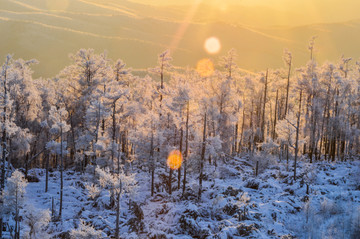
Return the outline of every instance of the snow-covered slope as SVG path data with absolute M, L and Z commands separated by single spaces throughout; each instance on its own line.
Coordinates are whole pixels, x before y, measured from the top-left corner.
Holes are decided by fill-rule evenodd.
M 222 162 L 218 162 L 218 166 L 207 165 L 201 201 L 197 199 L 198 184 L 195 171 L 190 176 L 189 187 L 183 197 L 182 190 L 176 190 L 177 183 L 173 182 L 174 192 L 169 196 L 157 177 L 158 191 L 154 197 L 150 197 L 150 177 L 147 171 L 138 171 L 136 177 L 138 181 L 139 189 L 136 195 L 123 195 L 121 199 L 120 232 L 121 238 L 359 238 L 360 218 L 360 165 L 358 161 L 352 162 L 334 163 L 322 162 L 311 164 L 300 162 L 297 182 L 293 181 L 292 167 L 284 162 L 280 163 L 273 159 L 262 158 L 260 162 L 261 173 L 255 178 L 252 166 L 253 162 L 246 157 L 242 158 L 232 158 Z M 95 175 L 66 170 L 64 178 L 64 205 L 62 221 L 50 222 L 47 232 L 54 236 L 68 238 L 70 229 L 77 228 L 81 218 L 103 232 L 102 237 L 109 238 L 114 234 L 116 209 L 109 206 L 110 197 L 106 191 L 102 192 L 96 201 L 89 199 L 85 185 L 93 181 Z M 52 210 L 52 198 L 58 210 L 59 176 L 57 172 L 50 173 L 49 192 L 45 193 L 45 174 L 43 170 L 35 169 L 29 174 L 36 174 L 41 181 L 28 184 L 27 189 L 27 204 L 32 204 L 37 208 Z M 309 194 L 306 194 L 306 183 L 309 183 Z M 157 169 L 161 173 L 166 173 L 164 169 Z

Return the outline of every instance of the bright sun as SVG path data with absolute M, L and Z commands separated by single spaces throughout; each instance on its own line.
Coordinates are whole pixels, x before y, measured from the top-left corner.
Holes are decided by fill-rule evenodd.
M 221 44 L 218 38 L 214 37 L 209 37 L 211 38 L 207 38 L 204 44 L 204 47 L 206 51 L 210 54 L 215 54 L 219 52 L 221 48 Z

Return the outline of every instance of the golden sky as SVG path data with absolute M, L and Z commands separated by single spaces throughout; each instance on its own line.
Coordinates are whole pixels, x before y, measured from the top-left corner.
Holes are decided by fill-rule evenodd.
M 360 7 L 360 0 L 170 0 L 131 0 L 134 1 L 146 4 L 159 5 L 193 5 L 197 3 L 210 4 L 219 7 L 219 9 L 230 9 L 230 5 L 237 5 L 253 7 L 264 7 L 269 8 L 268 14 L 274 14 L 274 11 L 288 12 L 290 14 L 294 13 L 298 14 L 297 17 L 303 17 L 306 24 L 313 23 L 342 22 L 356 19 L 360 19 L 359 11 Z M 287 25 L 287 21 L 284 21 L 284 25 Z

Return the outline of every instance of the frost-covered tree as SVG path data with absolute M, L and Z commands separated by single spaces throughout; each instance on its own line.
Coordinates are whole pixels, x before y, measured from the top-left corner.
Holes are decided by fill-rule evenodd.
M 207 133 L 208 111 L 210 107 L 209 99 L 204 94 L 200 100 L 200 114 L 203 114 L 199 117 L 202 118 L 202 139 L 200 145 L 201 151 L 199 161 L 200 166 L 199 169 L 199 183 L 198 198 L 200 201 L 203 188 L 202 190 L 203 175 L 204 173 L 203 171 L 205 160 L 206 147 Z
M 223 150 L 230 151 L 234 153 L 238 151 L 238 134 L 239 126 L 240 108 L 242 107 L 241 96 L 242 87 L 239 83 L 240 76 L 238 72 L 238 68 L 236 64 L 237 54 L 235 49 L 231 49 L 226 55 L 222 57 L 219 63 L 221 67 L 223 67 L 225 71 L 224 73 L 226 77 L 220 80 L 220 87 L 217 87 L 221 93 L 217 94 L 219 104 L 220 120 L 219 124 L 222 128 L 220 130 L 220 137 L 223 142 Z
M 163 94 L 162 92 L 164 88 L 164 81 L 165 73 L 172 69 L 172 65 L 169 63 L 172 61 L 172 57 L 170 55 L 170 50 L 165 50 L 165 51 L 158 55 L 158 66 L 153 69 L 150 70 L 160 75 L 160 90 L 159 88 L 160 96 L 160 102 L 161 102 L 163 98 Z
M 33 112 L 34 108 L 30 104 L 34 103 L 34 107 L 37 108 L 36 100 L 32 101 L 31 99 L 36 99 L 37 91 L 32 88 L 34 90 L 30 90 L 32 82 L 31 73 L 32 73 L 29 67 L 34 61 L 30 61 L 26 62 L 21 59 L 14 61 L 11 55 L 8 55 L 2 67 L 0 77 L 0 96 L 1 118 L 0 122 L 1 130 L 1 154 L 0 189 L 0 194 L 4 188 L 8 169 L 13 162 L 16 166 L 21 166 L 21 160 L 30 150 L 33 137 L 29 130 L 25 127 L 29 126 L 28 120 L 34 120 L 39 109 L 37 109 Z M 2 226 L 2 221 L 0 217 L 0 229 Z M 0 237 L 2 232 L 1 230 Z
M 68 112 L 63 108 L 58 109 L 54 106 L 52 106 L 49 112 L 49 120 L 52 125 L 50 131 L 57 139 L 60 138 L 60 142 L 53 140 L 47 143 L 47 149 L 51 151 L 54 154 L 60 156 L 60 195 L 59 216 L 60 220 L 62 215 L 63 193 L 63 176 L 64 164 L 63 160 L 64 154 L 67 154 L 67 142 L 63 140 L 63 135 L 70 130 L 70 125 L 66 121 L 68 118 Z
M 170 96 L 172 96 L 168 106 L 170 113 L 172 117 L 175 129 L 174 140 L 174 147 L 178 148 L 182 154 L 184 149 L 183 145 L 184 139 L 184 127 L 186 132 L 188 129 L 188 123 L 187 124 L 184 122 L 188 122 L 188 114 L 185 111 L 189 103 L 190 99 L 190 93 L 191 89 L 189 80 L 191 76 L 191 72 L 187 71 L 185 75 L 175 75 L 170 83 L 171 91 Z M 178 172 L 178 189 L 180 189 L 181 179 L 181 169 L 184 168 L 184 174 L 186 169 L 185 167 L 181 167 L 177 170 Z M 176 137 L 178 132 L 180 137 Z
M 62 86 L 58 92 L 60 101 L 66 108 L 69 114 L 69 122 L 72 130 L 70 130 L 72 139 L 69 143 L 69 147 L 72 155 L 76 156 L 82 162 L 84 147 L 83 143 L 90 144 L 84 138 L 78 139 L 81 137 L 85 137 L 86 131 L 86 125 L 85 116 L 90 105 L 96 101 L 102 103 L 99 99 L 99 93 L 104 93 L 104 84 L 106 87 L 106 82 L 113 77 L 113 71 L 106 53 L 96 54 L 93 49 L 80 49 L 77 53 L 69 55 L 73 63 L 65 68 L 59 75 L 60 80 Z
M 24 222 L 25 224 L 28 228 L 28 230 L 24 231 L 24 234 L 22 238 L 31 239 L 41 238 L 44 239 L 50 238 L 50 235 L 46 232 L 46 228 L 49 223 L 51 219 L 50 212 L 48 209 L 44 210 L 35 209 L 32 205 L 28 205 L 25 209 L 24 216 Z
M 99 184 L 101 188 L 106 190 L 112 195 L 116 195 L 116 219 L 115 238 L 119 238 L 119 228 L 120 206 L 120 201 L 123 194 L 130 196 L 136 192 L 137 188 L 137 183 L 135 179 L 135 174 L 130 174 L 126 175 L 122 170 L 117 174 L 112 174 L 108 171 L 101 169 L 98 166 L 96 169 L 96 173 L 99 177 Z M 88 188 L 92 191 L 91 195 L 97 194 L 97 189 L 94 190 L 94 186 Z M 112 202 L 109 203 L 112 205 Z
M 286 115 L 288 112 L 289 97 L 290 83 L 290 79 L 292 63 L 292 56 L 291 52 L 287 49 L 285 49 L 283 58 L 284 62 L 288 68 L 287 80 L 286 89 L 286 90 L 285 109 L 282 118 L 286 117 Z
M 15 221 L 14 225 L 9 229 L 14 232 L 13 237 L 16 238 L 20 238 L 20 223 L 19 225 L 20 217 L 20 209 L 24 206 L 25 200 L 26 187 L 28 183 L 24 177 L 23 173 L 17 170 L 15 170 L 12 174 L 10 178 L 8 178 L 6 185 L 5 190 L 2 191 L 1 199 L 2 203 L 0 207 L 1 214 L 7 218 L 9 222 Z
M 164 129 L 161 120 L 160 121 L 161 104 L 158 100 L 159 94 L 154 83 L 150 77 L 145 77 L 136 79 L 136 85 L 133 90 L 132 95 L 134 103 L 128 106 L 127 111 L 134 116 L 136 115 L 138 129 L 135 128 L 129 132 L 129 136 L 136 146 L 138 159 L 144 161 L 149 170 L 151 181 L 151 195 L 154 195 L 155 191 L 155 171 L 162 153 L 168 152 L 163 149 L 159 150 L 163 147 L 165 141 L 164 134 Z
M 80 219 L 80 222 L 77 229 L 73 229 L 70 231 L 70 235 L 72 239 L 98 239 L 103 238 L 102 234 L 103 234 L 101 230 L 97 230 L 91 225 L 85 222 L 84 220 Z
M 289 148 L 295 149 L 296 139 L 296 121 L 297 123 L 296 115 L 292 112 L 290 112 L 286 117 L 285 119 L 279 121 L 276 126 L 276 133 L 278 136 L 277 140 L 280 144 L 285 145 Z M 289 151 L 287 151 L 286 159 L 288 164 L 289 156 Z

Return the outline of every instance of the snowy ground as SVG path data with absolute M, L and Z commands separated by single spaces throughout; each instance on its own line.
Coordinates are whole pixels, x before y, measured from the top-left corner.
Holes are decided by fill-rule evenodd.
M 121 238 L 360 238 L 360 165 L 358 161 L 331 164 L 326 162 L 314 163 L 311 168 L 308 163 L 300 162 L 298 172 L 299 177 L 294 183 L 292 167 L 286 170 L 286 165 L 272 160 L 270 165 L 255 178 L 252 163 L 245 157 L 225 161 L 216 166 L 206 165 L 204 186 L 204 190 L 201 201 L 197 200 L 198 183 L 195 173 L 191 174 L 188 185 L 189 189 L 183 197 L 181 191 L 176 190 L 176 182 L 173 183 L 174 191 L 170 197 L 165 191 L 158 192 L 156 196 L 150 198 L 150 177 L 148 172 L 137 171 L 139 189 L 137 194 L 131 196 L 131 200 L 139 205 L 143 213 L 143 217 L 136 217 L 129 207 L 129 196 L 123 195 L 121 199 Z M 110 196 L 104 191 L 96 202 L 90 199 L 84 185 L 94 179 L 93 175 L 67 170 L 64 175 L 64 206 L 62 220 L 50 223 L 47 232 L 53 236 L 67 238 L 70 230 L 77 227 L 81 218 L 103 232 L 103 237 L 107 238 L 115 232 L 115 209 L 108 207 Z M 27 203 L 41 209 L 52 209 L 52 198 L 57 212 L 59 205 L 59 172 L 50 172 L 49 183 L 49 192 L 45 193 L 45 170 L 35 169 L 30 172 L 40 178 L 39 183 L 30 183 L 27 187 Z M 306 193 L 306 185 L 302 179 L 305 172 L 310 182 L 309 196 Z M 266 165 L 263 160 L 259 165 Z

